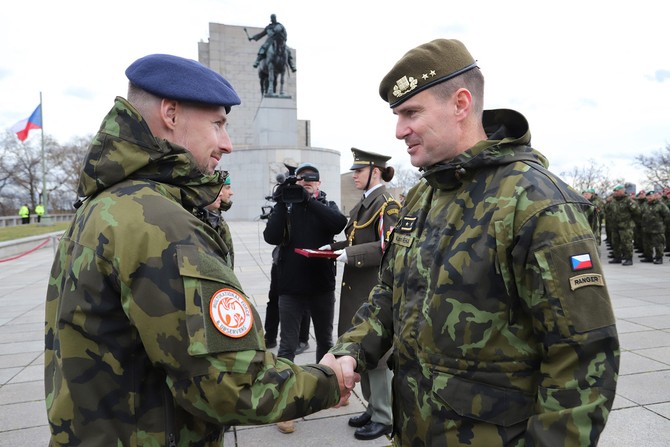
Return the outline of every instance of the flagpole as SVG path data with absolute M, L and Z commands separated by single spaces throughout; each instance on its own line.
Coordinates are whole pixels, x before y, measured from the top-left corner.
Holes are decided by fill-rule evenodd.
M 42 104 L 42 93 L 40 90 L 40 121 L 42 125 L 41 128 L 41 150 L 42 172 L 42 204 L 45 210 L 45 214 L 44 218 L 47 218 L 48 214 L 48 198 L 46 186 L 46 167 L 45 152 L 44 129 L 43 111 Z

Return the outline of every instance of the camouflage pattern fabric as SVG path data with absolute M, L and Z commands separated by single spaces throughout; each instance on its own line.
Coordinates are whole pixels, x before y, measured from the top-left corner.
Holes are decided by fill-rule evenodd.
M 589 202 L 545 169 L 546 159 L 528 146 L 530 139 L 527 122 L 519 113 L 509 110 L 485 111 L 484 122 L 489 138 L 447 163 L 432 167 L 409 193 L 381 264 L 380 280 L 355 318 L 356 325 L 339 339 L 331 353 L 355 356 L 360 371 L 373 366 L 388 349 L 393 348 L 394 446 L 563 446 L 596 445 L 614 400 L 620 353 L 614 319 L 594 237 L 583 211 Z
M 601 246 L 601 229 L 604 212 L 604 202 L 601 198 L 594 194 L 589 201 L 594 205 L 591 212 L 587 211 L 587 215 L 597 244 Z
M 633 253 L 633 243 L 635 220 L 639 215 L 639 208 L 636 202 L 627 195 L 621 196 L 614 196 L 608 208 L 608 213 L 607 217 L 612 226 L 612 251 L 615 259 L 632 259 Z
M 200 209 L 195 209 L 193 212 L 199 219 L 214 229 L 221 239 L 224 246 L 224 251 L 226 251 L 226 255 L 223 260 L 230 269 L 234 269 L 234 249 L 232 239 L 232 234 L 227 223 L 224 219 L 221 210 L 215 211 L 211 211 L 205 208 Z
M 196 168 L 194 159 L 185 149 L 154 138 L 140 114 L 122 98 L 118 98 L 92 142 L 81 172 L 79 195 L 87 197 L 60 242 L 50 276 L 46 300 L 45 347 L 45 391 L 52 446 L 220 446 L 222 425 L 262 424 L 299 417 L 335 405 L 340 397 L 336 377 L 330 369 L 318 365 L 296 366 L 265 351 L 261 318 L 246 297 L 232 270 L 220 260 L 225 256 L 225 248 L 216 232 L 188 211 L 214 202 L 223 182 L 220 175 L 203 176 Z M 228 314 L 221 315 L 221 321 L 241 315 L 234 310 L 244 307 L 247 334 L 224 335 L 210 318 L 210 304 L 222 293 L 238 298 Z
M 222 239 L 227 248 L 229 246 L 229 250 L 230 266 L 232 270 L 234 267 L 234 250 L 231 231 L 225 219 L 221 215 L 218 228 L 218 233 Z
M 633 244 L 635 249 L 642 249 L 644 245 L 644 237 L 642 217 L 643 211 L 647 206 L 647 202 L 646 198 L 643 194 L 642 197 L 637 197 L 634 199 L 637 204 L 638 212 L 634 217 Z
M 670 251 L 670 223 L 669 221 L 666 225 L 665 232 L 665 236 L 666 244 L 665 251 Z M 665 205 L 670 209 L 670 197 L 669 197 L 664 193 L 661 198 L 661 202 Z
M 643 254 L 649 259 L 656 258 L 662 258 L 665 248 L 665 233 L 666 225 L 670 223 L 670 210 L 661 200 L 651 200 L 641 211 L 641 218 L 643 227 L 644 241 Z

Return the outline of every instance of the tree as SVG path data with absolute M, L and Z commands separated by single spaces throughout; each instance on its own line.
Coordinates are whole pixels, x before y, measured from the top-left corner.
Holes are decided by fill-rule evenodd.
M 93 135 L 82 137 L 76 137 L 66 144 L 62 146 L 55 147 L 49 154 L 49 165 L 53 167 L 49 172 L 49 180 L 53 183 L 54 187 L 50 189 L 49 196 L 52 209 L 57 210 L 72 211 L 72 206 L 78 197 L 77 192 L 79 180 L 79 175 L 82 169 L 84 159 L 88 149 L 89 144 L 93 137 Z
M 624 179 L 620 178 L 610 178 L 609 171 L 605 166 L 597 164 L 594 159 L 590 159 L 587 166 L 580 167 L 576 166 L 569 171 L 559 173 L 573 188 L 579 192 L 592 188 L 602 197 L 608 194 L 618 184 L 624 184 Z
M 0 212 L 5 215 L 14 214 L 19 204 L 28 203 L 33 210 L 35 205 L 42 200 L 41 195 L 43 184 L 41 138 L 30 138 L 21 144 L 13 132 L 7 131 L 0 139 Z M 76 201 L 79 176 L 87 149 L 92 136 L 76 137 L 62 147 L 51 136 L 45 135 L 46 189 L 50 211 L 72 211 L 72 205 Z
M 395 172 L 394 176 L 392 180 L 389 184 L 390 187 L 399 189 L 403 195 L 406 195 L 409 190 L 418 182 L 421 177 L 421 173 L 416 168 L 412 167 L 411 169 L 403 166 L 394 166 Z
M 664 186 L 670 185 L 670 144 L 666 144 L 665 148 L 657 150 L 650 156 L 646 156 L 642 154 L 635 157 L 635 162 L 637 164 L 645 169 L 645 176 L 649 183 L 653 185 Z
M 13 132 L 7 131 L 4 136 L 2 144 L 3 151 L 2 158 L 2 165 L 3 177 L 7 176 L 7 184 L 11 186 L 10 196 L 12 196 L 20 202 L 29 204 L 30 208 L 34 210 L 39 194 L 42 177 L 41 166 L 41 141 L 39 147 L 36 146 L 37 139 L 33 138 L 21 143 Z

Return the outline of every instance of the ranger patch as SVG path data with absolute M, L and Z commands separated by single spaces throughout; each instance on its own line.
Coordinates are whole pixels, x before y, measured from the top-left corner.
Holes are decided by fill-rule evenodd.
M 245 298 L 232 289 L 224 288 L 215 292 L 210 301 L 210 317 L 212 322 L 219 332 L 229 337 L 236 338 L 240 338 L 247 334 L 252 327 L 253 321 L 253 315 L 251 307 Z
M 569 278 L 571 290 L 575 290 L 582 287 L 589 286 L 595 286 L 604 287 L 605 285 L 603 277 L 601 274 L 584 274 L 576 276 Z

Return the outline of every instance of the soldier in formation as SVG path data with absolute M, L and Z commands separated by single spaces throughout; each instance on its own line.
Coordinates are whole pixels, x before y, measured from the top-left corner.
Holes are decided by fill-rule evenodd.
M 620 264 L 624 266 L 633 266 L 634 234 L 635 220 L 639 214 L 639 208 L 636 202 L 627 194 L 623 185 L 617 185 L 613 190 L 612 198 L 607 207 L 607 221 L 611 234 L 612 259 L 608 263 L 615 264 Z
M 641 262 L 659 264 L 663 264 L 663 257 L 666 245 L 665 234 L 666 227 L 670 224 L 670 210 L 667 205 L 662 202 L 660 192 L 651 191 L 646 192 L 646 202 L 641 208 L 641 219 L 643 238 L 642 257 Z
M 590 201 L 594 207 L 587 210 L 587 214 L 588 220 L 594 234 L 597 244 L 601 246 L 601 229 L 604 211 L 604 201 L 599 197 L 594 188 L 589 188 L 582 192 L 583 197 Z

